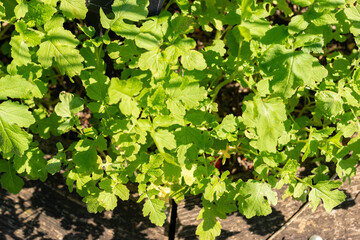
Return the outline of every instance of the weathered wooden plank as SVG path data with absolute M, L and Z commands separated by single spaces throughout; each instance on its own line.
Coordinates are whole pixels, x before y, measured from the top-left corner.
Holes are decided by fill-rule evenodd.
M 303 203 L 293 201 L 286 199 L 284 200 L 280 197 L 277 205 L 273 207 L 273 213 L 267 216 L 256 217 L 249 219 L 247 219 L 239 213 L 234 213 L 228 216 L 226 220 L 221 220 L 222 230 L 221 236 L 217 239 L 265 239 L 271 235 L 275 231 L 280 228 L 282 223 L 292 216 Z M 199 197 L 191 197 L 180 203 L 178 207 L 178 225 L 176 239 L 196 239 L 195 233 L 197 225 L 201 222 L 196 220 L 196 219 L 201 208 L 200 199 Z
M 275 239 L 288 240 L 304 240 L 315 234 L 322 236 L 325 239 L 354 239 L 352 240 L 360 239 L 360 223 L 359 219 L 360 213 L 360 199 L 358 195 L 360 192 L 360 173 L 359 170 L 353 179 L 350 186 L 346 183 L 342 188 L 346 193 L 348 197 L 345 202 L 330 212 L 326 212 L 321 204 L 313 214 L 310 207 L 301 214 L 284 230 L 277 235 Z M 301 202 L 289 199 L 282 200 L 281 195 L 281 191 L 279 191 L 279 200 L 277 205 L 273 207 L 273 213 L 267 216 L 259 217 L 255 217 L 251 219 L 247 219 L 239 213 L 235 213 L 229 216 L 226 220 L 221 220 L 222 230 L 221 236 L 216 239 L 224 239 L 231 240 L 242 239 L 263 240 L 268 238 L 286 222 L 302 206 Z M 197 239 L 195 234 L 197 225 L 201 222 L 196 220 L 201 207 L 199 197 L 189 197 L 178 205 L 178 215 L 176 239 L 183 239 L 188 240 Z
M 65 196 L 58 193 L 64 185 L 54 190 L 54 186 L 50 187 L 38 182 L 27 182 L 25 188 L 17 195 L 10 194 L 0 188 L 0 240 L 5 239 L 166 239 L 168 223 L 163 227 L 156 227 L 146 218 L 142 216 L 142 206 L 136 203 L 134 199 L 124 202 L 119 202 L 119 206 L 112 212 L 106 212 L 99 214 L 89 214 L 75 193 Z M 306 239 L 315 233 L 326 239 L 360 239 L 359 216 L 360 208 L 358 195 L 360 191 L 360 172 L 352 181 L 351 186 L 344 184 L 343 188 L 348 196 L 347 201 L 329 213 L 325 212 L 321 205 L 313 214 L 310 208 L 306 210 L 300 215 L 274 239 Z M 222 228 L 222 235 L 217 239 L 266 239 L 296 212 L 302 203 L 288 199 L 282 200 L 279 195 L 279 204 L 273 208 L 273 213 L 268 216 L 247 219 L 237 213 L 231 214 L 226 220 L 221 220 Z M 201 222 L 195 219 L 201 207 L 199 197 L 191 197 L 179 204 L 177 224 L 176 239 L 196 239 L 195 233 L 197 225 Z M 68 191 L 64 189 L 64 193 Z
M 65 197 L 61 194 L 50 187 L 38 182 L 27 182 L 25 187 L 19 194 L 15 195 L 7 193 L 4 189 L 0 189 L 0 240 L 5 239 L 157 239 L 167 239 L 165 228 L 153 225 L 148 219 L 142 216 L 142 206 L 133 199 L 124 202 L 119 200 L 118 206 L 114 211 L 110 211 L 98 214 L 89 214 L 80 199 L 75 195 Z M 72 201 L 68 200 L 73 197 Z
M 327 240 L 356 240 L 360 239 L 360 223 L 359 219 L 360 215 L 360 199 L 359 195 L 360 191 L 360 172 L 358 167 L 357 175 L 352 180 L 350 186 L 347 182 L 340 188 L 346 192 L 347 200 L 330 212 L 326 212 L 325 210 L 321 205 L 313 214 L 311 207 L 308 208 L 285 229 L 285 230 L 280 233 L 276 239 L 291 240 L 295 240 L 306 239 L 312 235 L 316 234 Z

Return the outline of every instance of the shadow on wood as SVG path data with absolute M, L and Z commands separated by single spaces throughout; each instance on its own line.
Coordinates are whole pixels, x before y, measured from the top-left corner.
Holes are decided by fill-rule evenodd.
M 17 195 L 8 194 L 4 189 L 0 190 L 1 197 L 0 206 L 0 239 L 7 237 L 14 239 L 122 239 L 167 239 L 164 227 L 158 227 L 151 223 L 148 218 L 142 217 L 142 205 L 137 203 L 132 199 L 125 201 L 119 201 L 118 206 L 113 212 L 109 211 L 103 213 L 93 214 L 88 213 L 87 209 L 81 204 L 81 200 L 77 203 L 59 194 L 49 187 L 40 182 L 31 182 L 27 181 L 23 190 Z

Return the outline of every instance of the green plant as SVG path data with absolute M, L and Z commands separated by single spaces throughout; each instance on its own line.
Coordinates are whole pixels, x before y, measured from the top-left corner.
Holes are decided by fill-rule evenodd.
M 227 213 L 238 211 L 248 218 L 258 215 L 268 215 L 277 201 L 277 193 L 272 189 L 279 189 L 286 185 L 285 196 L 304 201 L 309 200 L 314 210 L 323 201 L 325 209 L 329 211 L 345 199 L 344 193 L 336 189 L 346 180 L 354 176 L 360 152 L 359 122 L 360 110 L 360 77 L 358 45 L 360 40 L 360 7 L 355 0 L 281 0 L 275 1 L 235 0 L 170 0 L 159 16 L 147 18 L 147 0 L 115 0 L 110 15 L 100 10 L 101 29 L 97 30 L 83 22 L 87 12 L 85 0 L 1 0 L 0 5 L 1 32 L 0 111 L 0 167 L 2 187 L 13 193 L 18 193 L 24 184 L 21 176 L 45 181 L 48 174 L 62 173 L 71 192 L 74 186 L 91 212 L 114 209 L 119 198 L 126 201 L 130 196 L 126 185 L 129 181 L 138 184 L 139 202 L 144 202 L 143 212 L 155 224 L 162 225 L 165 220 L 166 199 L 171 198 L 178 202 L 188 195 L 202 194 L 203 207 L 198 218 L 203 219 L 196 232 L 203 239 L 213 239 L 222 232 L 219 218 L 224 219 Z M 239 83 L 246 91 L 240 115 L 227 114 L 224 118 L 218 115 L 217 95 L 229 83 Z M 224 166 L 235 155 L 254 163 L 253 179 L 247 180 L 235 176 L 214 166 L 214 162 L 221 160 Z M 43 143 L 56 141 L 57 153 L 45 158 Z M 313 164 L 312 171 L 300 175 L 300 167 L 305 162 Z M 335 174 L 340 178 L 336 181 L 330 178 Z

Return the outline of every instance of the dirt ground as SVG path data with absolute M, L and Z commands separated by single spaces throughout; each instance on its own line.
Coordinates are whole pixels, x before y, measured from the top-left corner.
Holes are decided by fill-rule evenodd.
M 106 212 L 99 214 L 92 214 L 88 213 L 85 206 L 76 194 L 69 194 L 63 185 L 55 178 L 51 178 L 46 183 L 27 181 L 23 190 L 17 195 L 8 194 L 4 189 L 0 189 L 0 240 L 7 239 L 107 239 L 168 239 L 169 220 L 164 227 L 158 227 L 142 216 L 141 205 L 136 203 L 136 198 L 125 202 L 120 201 L 117 208 L 112 212 Z M 359 225 L 360 207 L 358 195 L 360 191 L 360 171 L 350 185 L 346 184 L 342 187 L 347 196 L 347 200 L 342 204 L 330 212 L 326 212 L 321 205 L 314 213 L 309 206 L 281 231 L 277 232 L 301 207 L 302 203 L 290 199 L 282 200 L 279 195 L 279 203 L 273 207 L 273 213 L 267 216 L 248 219 L 237 213 L 232 214 L 225 220 L 221 220 L 222 232 L 218 239 L 269 239 L 276 232 L 272 239 L 280 240 L 305 240 L 315 234 L 320 235 L 325 240 L 353 240 L 360 239 L 360 229 Z M 195 233 L 197 225 L 196 217 L 200 208 L 198 199 L 193 197 L 185 200 L 178 207 L 175 239 L 182 239 L 189 240 L 196 239 Z

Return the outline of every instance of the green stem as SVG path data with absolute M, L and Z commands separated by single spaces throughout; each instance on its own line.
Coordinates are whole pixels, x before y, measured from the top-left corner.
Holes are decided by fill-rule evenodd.
M 288 115 L 294 124 L 295 123 L 296 123 L 290 112 L 287 110 L 286 111 Z
M 8 30 L 11 26 L 13 26 L 10 22 L 1 30 L 0 35 L 0 40 L 3 36 Z
M 216 99 L 217 95 L 221 88 L 230 83 L 234 80 L 235 76 L 234 72 L 229 78 L 230 79 L 225 80 L 218 85 L 216 87 L 212 95 L 212 101 L 213 103 Z M 238 52 L 237 60 L 235 68 L 237 70 L 239 66 L 240 62 L 240 56 L 241 52 L 242 42 L 240 42 Z
M 73 127 L 72 130 L 73 131 L 79 134 L 79 135 L 83 135 L 83 134 L 80 130 L 75 127 Z
M 298 115 L 298 117 L 300 117 L 304 114 L 305 110 L 311 109 L 311 108 L 315 106 L 312 104 L 314 103 L 310 102 L 302 108 Z
M 174 0 L 170 0 L 167 4 L 164 9 L 164 11 L 167 11 L 170 6 L 174 3 Z
M 213 92 L 212 96 L 211 96 L 212 98 L 213 103 L 215 101 L 218 94 L 221 89 L 221 88 L 230 83 L 233 81 L 232 78 L 230 78 L 226 80 L 217 85 Z
M 106 155 L 107 156 L 101 149 L 100 150 L 98 146 L 95 147 L 97 151 L 100 155 L 101 157 L 102 155 L 103 159 L 106 159 Z
M 251 90 L 256 94 L 257 92 L 257 90 L 251 86 L 250 82 L 245 78 L 241 79 L 246 83 Z
M 221 76 L 219 76 L 212 81 L 209 87 L 210 88 L 211 88 L 220 80 L 225 76 L 219 75 Z
M 352 108 L 350 109 L 352 113 L 356 120 L 357 125 L 358 125 L 359 130 L 360 128 L 360 123 L 357 116 L 356 115 L 353 109 Z
M 304 183 L 303 179 L 300 178 L 296 176 L 294 176 L 295 179 L 302 183 Z
M 222 37 L 227 34 L 232 28 L 233 26 L 230 25 L 228 26 L 227 27 L 221 34 L 218 39 L 224 38 Z
M 243 151 L 250 153 L 254 155 L 259 155 L 259 154 L 250 149 L 242 147 L 238 150 L 240 151 L 238 152 Z
M 215 36 L 215 38 L 213 39 L 217 40 L 221 38 L 221 34 L 222 35 L 220 30 L 217 30 Z

